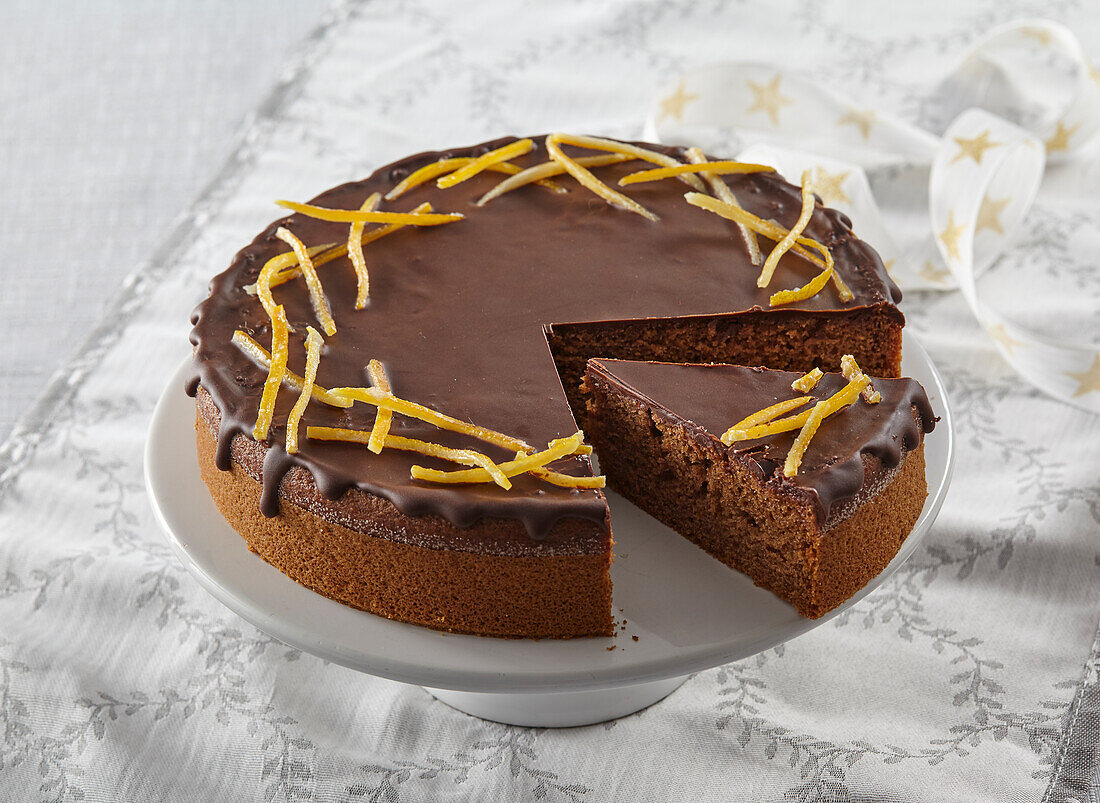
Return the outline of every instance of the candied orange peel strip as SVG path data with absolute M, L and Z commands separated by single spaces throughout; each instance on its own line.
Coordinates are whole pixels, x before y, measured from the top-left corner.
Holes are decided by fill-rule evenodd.
M 437 182 L 437 186 L 441 189 L 452 187 L 469 179 L 495 164 L 501 163 L 526 154 L 536 147 L 532 139 L 524 138 L 490 151 L 478 157 L 474 158 L 468 163 L 451 173 L 440 178 Z
M 726 182 L 710 172 L 704 172 L 700 174 L 710 187 L 712 192 L 724 203 L 740 208 L 740 205 Z M 743 223 L 736 223 L 745 242 L 750 258 L 751 263 L 755 266 L 761 266 L 763 259 L 755 232 Z M 692 164 L 700 164 L 706 162 L 707 158 L 699 147 L 692 147 L 685 152 Z
M 870 382 L 869 377 L 862 375 L 849 381 L 847 385 L 829 398 L 817 403 L 811 411 L 789 450 L 784 466 L 784 474 L 787 478 L 796 476 L 806 450 L 824 419 L 855 402 Z
M 346 249 L 347 253 L 355 271 L 357 279 L 357 293 L 355 307 L 358 311 L 364 308 L 369 297 L 369 276 L 362 248 L 363 232 L 366 223 L 357 220 L 350 225 Z M 381 200 L 380 194 L 376 192 L 371 194 L 360 207 L 360 211 L 374 211 Z
M 473 157 L 456 157 L 429 164 L 415 171 L 392 188 L 385 196 L 385 200 L 392 201 L 410 190 L 433 179 L 466 165 L 473 161 Z M 502 173 L 513 176 L 526 172 L 521 168 L 507 161 L 487 166 L 487 172 Z M 559 194 L 568 191 L 563 187 L 549 180 L 535 180 L 538 184 L 554 191 Z
M 460 213 L 442 213 L 428 214 L 350 210 L 344 209 L 333 209 L 279 199 L 275 204 L 300 214 L 329 222 L 350 223 L 359 221 L 375 223 L 397 223 L 416 226 L 431 226 L 448 224 L 464 219 L 464 215 Z
M 271 360 L 269 352 L 261 345 L 242 330 L 236 330 L 230 341 L 258 365 L 266 370 L 270 370 Z M 314 383 L 312 390 L 313 397 L 321 402 L 335 407 L 346 408 L 351 407 L 353 403 L 348 399 L 334 395 L 324 388 Z M 300 392 L 304 385 L 304 378 L 286 368 L 282 380 L 284 384 Z
M 560 146 L 562 141 L 557 134 L 546 137 L 546 146 L 549 154 L 556 161 L 583 186 L 602 198 L 610 204 L 635 213 L 651 221 L 659 221 L 659 216 L 627 196 L 618 192 L 600 180 L 590 171 L 565 154 Z
M 809 223 L 815 207 L 816 201 L 812 188 L 810 171 L 803 171 L 801 183 L 802 206 L 799 217 L 794 225 L 777 243 L 773 248 L 766 259 L 757 281 L 757 287 L 764 288 L 769 285 L 775 270 L 782 256 L 796 244 Z
M 766 172 L 775 172 L 775 168 L 766 165 L 733 161 L 705 161 L 644 170 L 629 174 L 619 180 L 619 186 L 655 181 L 691 173 L 708 173 L 712 175 L 739 174 Z
M 392 435 L 386 435 L 384 446 L 398 450 L 414 452 L 466 465 L 479 466 L 489 473 L 495 483 L 506 489 L 511 489 L 511 482 L 494 462 L 487 456 L 473 450 L 455 449 L 434 443 Z M 367 445 L 372 437 L 372 433 L 356 430 L 340 428 L 309 426 L 307 430 L 307 437 L 311 439 L 362 443 Z
M 499 196 L 531 183 L 544 183 L 547 177 L 561 175 L 567 172 L 565 167 L 561 163 L 554 161 L 547 161 L 521 171 L 504 180 L 477 201 L 476 205 L 480 207 Z M 631 160 L 629 156 L 619 153 L 612 153 L 603 155 L 580 157 L 572 160 L 577 164 L 583 167 L 600 167 Z
M 288 416 L 285 447 L 287 454 L 296 454 L 298 450 L 298 430 L 301 418 L 305 411 L 312 396 L 312 390 L 320 360 L 320 352 L 324 342 L 322 336 L 312 327 L 307 327 L 307 337 L 305 343 L 307 357 L 303 380 L 303 385 L 301 393 Z
M 766 424 L 781 415 L 804 405 L 813 399 L 809 396 L 795 398 L 781 401 L 746 417 L 729 428 L 721 437 L 722 442 L 727 446 L 731 445 L 734 441 L 745 439 L 736 436 L 757 426 Z
M 792 382 L 791 389 L 805 393 L 814 388 L 824 375 L 820 368 L 815 368 Z
M 368 444 L 368 449 L 376 454 L 381 453 L 392 423 L 392 411 L 380 406 L 377 410 L 375 422 L 371 432 Z M 392 389 L 383 366 L 377 359 L 371 359 L 368 365 L 368 374 L 374 386 L 385 393 L 390 393 Z
M 622 154 L 634 159 L 646 161 L 664 167 L 672 167 L 683 164 L 669 155 L 635 145 L 614 140 L 590 136 L 556 133 L 547 137 L 548 142 L 551 137 L 558 143 L 595 150 Z M 705 187 L 699 178 L 689 173 L 678 177 L 697 191 L 703 191 Z
M 850 381 L 865 376 L 858 364 L 853 355 L 847 354 L 841 358 L 841 365 L 842 375 Z M 862 390 L 862 396 L 867 402 L 872 404 L 881 402 L 882 398 L 881 394 L 870 383 Z
M 336 327 L 329 308 L 318 274 L 303 242 L 289 230 L 280 226 L 275 232 L 276 236 L 292 247 L 298 258 L 298 267 L 305 278 L 314 312 L 326 335 L 331 336 L 336 333 Z
M 812 297 L 821 291 L 835 273 L 835 267 L 829 266 L 806 284 L 801 287 L 791 290 L 784 290 L 778 291 L 770 296 L 769 303 L 771 307 L 792 303 Z
M 789 232 L 774 222 L 764 220 L 734 204 L 729 204 L 715 198 L 698 193 L 687 193 L 684 198 L 689 203 L 737 223 L 743 223 L 754 231 L 776 241 L 780 240 Z M 824 269 L 832 266 L 831 252 L 822 244 L 807 237 L 798 237 L 795 245 L 790 250 L 813 264 Z M 830 277 L 837 289 L 839 297 L 844 302 L 851 301 L 853 294 L 834 269 Z M 810 247 L 820 253 L 820 257 L 808 250 Z
M 259 442 L 266 440 L 272 419 L 278 391 L 285 375 L 288 355 L 288 325 L 284 308 L 280 304 L 274 308 L 271 318 L 272 328 L 272 347 L 269 371 L 262 394 L 253 433 L 254 439 Z
M 583 441 L 583 431 L 578 431 L 572 436 L 551 441 L 547 449 L 520 457 L 508 462 L 499 464 L 499 468 L 506 476 L 511 477 L 527 472 L 534 468 L 540 468 L 553 461 L 575 453 Z M 480 468 L 446 472 L 414 465 L 409 471 L 413 478 L 432 482 L 452 484 L 457 483 L 482 483 L 492 481 L 489 473 Z

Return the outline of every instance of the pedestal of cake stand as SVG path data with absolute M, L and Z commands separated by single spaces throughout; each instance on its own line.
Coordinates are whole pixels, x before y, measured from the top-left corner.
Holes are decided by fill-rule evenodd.
M 450 707 L 479 718 L 511 725 L 534 727 L 571 727 L 589 725 L 614 719 L 634 713 L 660 701 L 681 686 L 690 676 L 681 676 L 650 682 L 602 689 L 559 692 L 518 693 L 484 693 L 424 688 L 433 696 Z

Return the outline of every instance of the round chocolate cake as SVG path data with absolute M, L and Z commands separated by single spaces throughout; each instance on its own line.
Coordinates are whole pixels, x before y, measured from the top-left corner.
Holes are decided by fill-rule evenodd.
M 606 501 L 578 436 L 587 414 L 582 380 L 589 358 L 752 365 L 792 371 L 837 370 L 848 353 L 873 377 L 899 376 L 902 325 L 898 292 L 874 250 L 854 236 L 847 217 L 818 203 L 769 169 L 714 161 L 676 171 L 702 157 L 685 149 L 557 136 L 503 139 L 468 148 L 413 155 L 358 181 L 331 189 L 267 228 L 217 277 L 193 316 L 194 375 L 187 392 L 196 396 L 198 448 L 204 479 L 223 514 L 259 555 L 295 580 L 335 600 L 391 618 L 451 631 L 502 636 L 565 637 L 611 634 L 611 524 Z M 766 287 L 757 286 L 763 258 L 789 238 Z M 280 329 L 271 303 L 287 321 L 286 376 L 277 375 Z M 669 174 L 622 185 L 619 180 L 655 166 Z

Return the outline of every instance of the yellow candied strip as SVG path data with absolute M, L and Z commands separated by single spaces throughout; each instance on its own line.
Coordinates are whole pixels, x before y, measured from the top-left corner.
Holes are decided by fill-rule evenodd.
M 305 344 L 307 355 L 302 391 L 288 416 L 285 447 L 287 453 L 295 455 L 298 451 L 298 429 L 301 418 L 305 411 L 312 396 L 312 390 L 320 359 L 320 352 L 324 342 L 320 334 L 312 327 L 307 327 L 307 338 Z
M 310 217 L 330 222 L 349 223 L 360 221 L 378 223 L 398 223 L 417 226 L 431 226 L 447 224 L 464 219 L 464 215 L 460 213 L 426 214 L 350 210 L 344 209 L 333 209 L 283 200 L 277 200 L 276 204 L 297 213 Z
M 716 196 L 723 202 L 739 208 L 740 206 L 732 191 L 725 182 L 712 173 L 706 171 L 701 175 Z M 763 259 L 762 254 L 754 231 L 743 223 L 736 223 L 745 242 L 751 262 L 754 266 L 761 266 Z M 693 164 L 701 164 L 708 160 L 700 148 L 692 147 L 685 152 Z
M 606 476 L 600 475 L 585 477 L 578 477 L 536 467 L 528 472 L 534 476 L 556 486 L 583 489 L 600 489 L 606 487 Z
M 546 139 L 553 137 L 557 143 L 595 150 L 619 153 L 664 167 L 673 167 L 682 164 L 674 158 L 663 153 L 631 144 L 609 139 L 580 135 L 573 135 L 557 133 Z M 697 191 L 703 191 L 705 187 L 699 178 L 689 173 L 678 177 Z
M 681 164 L 671 167 L 666 167 L 644 170 L 629 174 L 619 180 L 619 186 L 662 180 L 666 178 L 692 173 L 708 173 L 712 175 L 739 174 L 766 172 L 775 172 L 775 168 L 767 165 L 734 161 L 704 161 L 687 164 Z
M 454 170 L 473 161 L 473 157 L 455 157 L 426 165 L 409 175 L 386 194 L 385 199 L 391 201 L 399 197 L 408 191 L 437 177 Z M 510 176 L 514 176 L 526 172 L 521 168 L 506 161 L 488 166 L 486 170 L 490 172 L 504 173 Z M 563 187 L 549 180 L 537 180 L 534 182 L 559 194 L 568 191 Z
M 578 431 L 572 436 L 551 441 L 547 449 L 540 452 L 533 453 L 499 465 L 500 470 L 509 478 L 527 472 L 534 468 L 540 468 L 553 461 L 575 453 L 583 440 L 583 431 Z M 410 473 L 413 478 L 438 483 L 482 483 L 490 481 L 491 477 L 484 469 L 479 468 L 447 472 L 430 469 L 415 465 L 410 468 Z
M 792 382 L 791 389 L 805 393 L 814 388 L 824 375 L 820 368 L 815 368 Z
M 333 319 L 317 272 L 304 244 L 300 239 L 287 229 L 280 226 L 275 233 L 277 237 L 291 246 L 298 258 L 298 267 L 305 278 L 314 312 L 326 335 L 331 336 L 336 333 L 336 327 Z
M 689 203 L 737 223 L 743 223 L 754 231 L 776 241 L 780 240 L 787 234 L 787 230 L 775 223 L 764 220 L 734 204 L 728 204 L 712 197 L 697 193 L 687 193 L 684 198 Z M 828 248 L 814 240 L 800 236 L 791 250 L 808 261 L 822 268 L 826 268 L 832 266 L 832 257 Z M 834 270 L 831 276 L 841 301 L 850 301 L 853 297 L 851 291 Z M 806 249 L 812 248 L 822 253 L 821 258 Z
M 270 354 L 261 345 L 242 330 L 236 330 L 230 341 L 262 368 L 270 370 L 271 361 Z M 351 407 L 353 403 L 348 399 L 332 395 L 329 391 L 315 383 L 312 389 L 312 396 L 320 402 L 336 407 L 345 408 Z M 287 368 L 282 379 L 283 383 L 300 392 L 304 385 L 304 379 Z
M 740 438 L 735 438 L 736 434 L 749 430 L 756 426 L 768 423 L 780 415 L 798 408 L 813 400 L 809 395 L 797 398 L 784 400 L 754 413 L 746 417 L 729 428 L 721 437 L 722 442 L 728 446 Z
M 386 447 L 404 451 L 414 452 L 466 465 L 474 465 L 483 468 L 499 486 L 507 490 L 512 487 L 510 480 L 488 456 L 472 450 L 455 449 L 434 443 L 391 435 L 386 435 L 384 443 Z M 319 440 L 353 442 L 367 444 L 373 437 L 372 433 L 349 429 L 307 426 L 307 438 Z
M 546 138 L 547 153 L 583 186 L 613 205 L 635 213 L 651 221 L 659 221 L 660 217 L 632 199 L 616 191 L 598 179 L 587 169 L 565 154 L 561 149 L 559 135 L 555 134 Z
M 271 258 L 263 267 L 268 270 L 266 285 L 266 296 L 271 305 L 270 315 L 274 308 L 274 302 L 269 290 L 295 278 L 299 275 L 297 254 L 292 250 Z M 264 304 L 264 295 L 260 289 L 260 282 L 259 277 L 255 283 L 243 286 L 243 290 L 251 295 L 257 295 L 261 297 L 261 303 Z M 313 258 L 335 245 L 335 242 L 320 245 L 312 246 L 307 249 L 307 254 Z M 322 264 L 315 259 L 314 265 Z M 265 274 L 261 268 L 261 276 Z
M 477 201 L 476 205 L 480 207 L 499 196 L 531 183 L 543 183 L 548 177 L 560 175 L 567 172 L 565 168 L 561 163 L 554 161 L 547 161 L 522 171 L 501 182 Z M 572 160 L 577 164 L 583 167 L 600 167 L 632 160 L 629 156 L 619 153 L 582 157 Z
M 264 386 L 253 432 L 254 439 L 258 442 L 266 440 L 274 412 L 278 390 L 285 374 L 288 355 L 288 325 L 284 308 L 280 305 L 275 307 L 271 317 L 272 329 L 272 348 L 269 372 Z
M 346 244 L 339 245 L 332 243 L 323 246 L 313 247 L 321 251 L 313 260 L 314 267 L 320 267 L 346 254 L 348 249 Z M 406 227 L 406 224 L 388 224 L 364 233 L 360 241 L 364 245 Z M 273 277 L 270 282 L 271 287 L 279 286 L 301 275 L 296 260 Z M 430 203 L 425 202 L 414 209 L 413 213 L 429 212 L 433 209 Z M 245 286 L 246 291 L 255 286 Z
M 784 464 L 784 474 L 787 478 L 796 476 L 805 452 L 821 423 L 825 418 L 855 402 L 862 391 L 870 382 L 868 377 L 863 375 L 852 380 L 842 389 L 826 400 L 817 403 L 809 413 L 807 419 L 791 447 Z
M 495 149 L 473 159 L 468 163 L 448 175 L 444 176 L 437 181 L 437 187 L 441 189 L 450 188 L 471 178 L 495 164 L 501 163 L 523 155 L 533 150 L 535 146 L 533 140 L 525 138 Z
M 347 253 L 355 271 L 357 279 L 357 293 L 355 307 L 358 311 L 364 308 L 369 297 L 369 276 L 362 248 L 363 231 L 365 223 L 357 220 L 350 225 L 346 249 Z M 378 192 L 371 194 L 360 207 L 360 211 L 374 211 L 382 198 Z
M 531 452 L 533 448 L 525 442 L 485 428 L 459 420 L 416 403 L 402 399 L 376 388 L 362 388 L 346 387 L 332 389 L 330 392 L 336 395 L 386 408 L 403 415 L 430 423 L 442 429 L 468 435 L 500 447 L 515 451 Z
M 850 354 L 842 355 L 841 362 L 841 367 L 842 375 L 850 381 L 865 376 L 854 357 Z M 881 394 L 870 383 L 862 390 L 862 396 L 867 402 L 872 404 L 881 402 L 882 398 Z
M 775 293 L 768 299 L 771 307 L 792 303 L 812 297 L 823 289 L 835 272 L 834 267 L 829 266 L 806 284 L 793 290 L 782 290 Z
M 373 426 L 368 444 L 368 449 L 376 454 L 381 453 L 392 423 L 392 411 L 379 406 L 377 410 L 375 422 Z M 368 374 L 374 386 L 381 391 L 389 394 L 392 389 L 383 366 L 377 359 L 371 359 L 368 365 Z
M 799 217 L 794 225 L 777 243 L 769 254 L 757 280 L 757 287 L 764 288 L 769 285 L 775 270 L 783 255 L 794 246 L 803 233 L 810 220 L 815 207 L 816 201 L 811 185 L 810 172 L 804 171 L 801 182 L 802 207 Z

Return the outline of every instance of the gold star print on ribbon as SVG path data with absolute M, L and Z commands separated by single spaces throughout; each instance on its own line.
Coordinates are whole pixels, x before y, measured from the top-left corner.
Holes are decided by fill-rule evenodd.
M 934 284 L 944 284 L 950 275 L 950 271 L 936 268 L 931 261 L 926 261 L 917 275 Z
M 754 103 L 747 109 L 747 113 L 762 111 L 767 113 L 773 126 L 779 126 L 779 112 L 782 106 L 794 104 L 792 100 L 782 95 L 780 90 L 781 74 L 776 74 L 768 84 L 759 84 L 751 80 L 747 82 L 754 95 Z
M 1004 234 L 999 217 L 1012 198 L 996 199 L 987 196 L 984 200 L 980 209 L 976 223 L 975 233 L 986 229 Z
M 1083 372 L 1066 372 L 1066 374 L 1078 382 L 1079 386 L 1073 394 L 1074 398 L 1093 392 L 1100 392 L 1100 352 L 1094 356 L 1093 362 L 1089 369 Z
M 1003 323 L 987 326 L 987 330 L 992 338 L 999 343 L 1011 354 L 1015 354 L 1015 348 L 1024 344 L 1009 335 Z
M 672 118 L 678 121 L 682 121 L 684 108 L 691 102 L 698 100 L 699 95 L 694 93 L 690 93 L 686 91 L 685 82 L 681 81 L 673 94 L 665 98 L 660 101 L 661 108 L 660 115 L 660 119 Z
M 1058 121 L 1055 133 L 1045 142 L 1046 149 L 1048 153 L 1059 151 L 1067 151 L 1069 148 L 1069 139 L 1077 130 L 1081 124 L 1076 124 L 1067 128 L 1062 121 Z
M 959 247 L 959 239 L 966 229 L 965 224 L 955 222 L 954 215 L 954 210 L 949 210 L 946 228 L 937 235 L 947 252 L 948 258 L 953 261 L 958 260 L 960 256 Z
M 985 151 L 991 148 L 1000 147 L 1003 143 L 990 141 L 990 131 L 987 129 L 974 138 L 953 137 L 960 150 L 950 162 L 951 165 L 967 156 L 973 159 L 975 163 L 980 165 Z
M 813 188 L 826 204 L 845 203 L 851 204 L 851 199 L 843 189 L 843 183 L 853 171 L 846 171 L 838 173 L 829 173 L 819 166 L 813 172 Z
M 1044 46 L 1049 46 L 1052 42 L 1051 34 L 1046 29 L 1031 27 L 1023 28 L 1021 32 L 1024 36 L 1034 39 Z
M 848 124 L 855 125 L 859 130 L 864 140 L 868 140 L 872 128 L 877 120 L 875 112 L 871 110 L 862 110 L 854 108 L 849 108 L 843 116 L 837 121 L 837 125 L 844 125 Z

